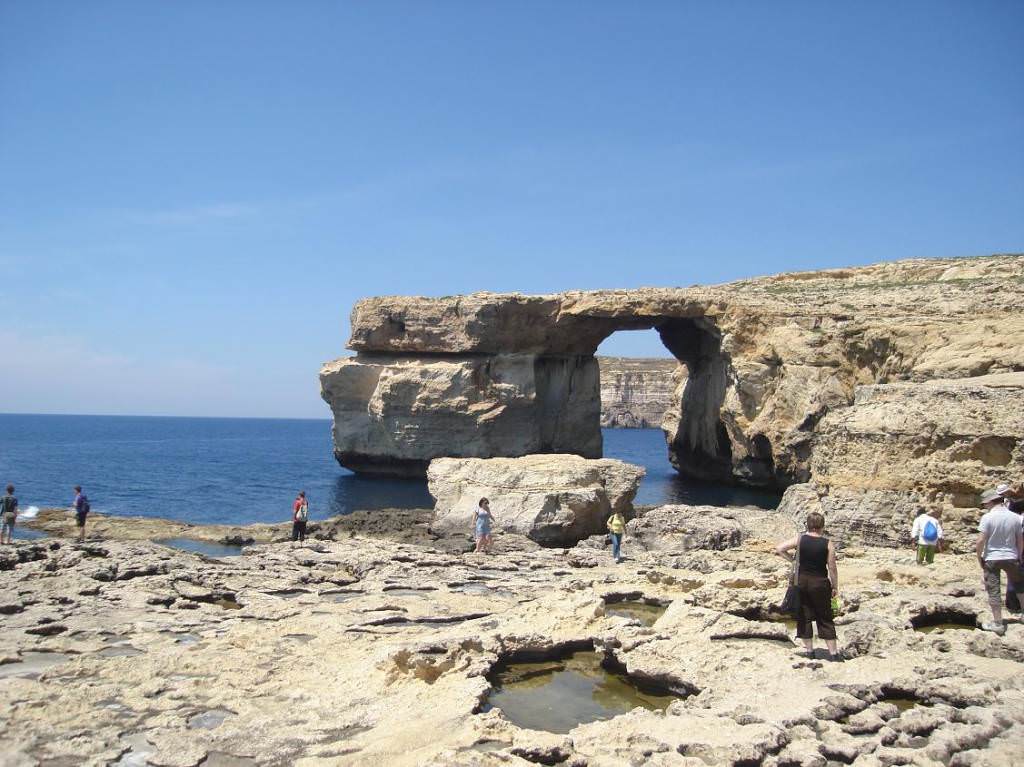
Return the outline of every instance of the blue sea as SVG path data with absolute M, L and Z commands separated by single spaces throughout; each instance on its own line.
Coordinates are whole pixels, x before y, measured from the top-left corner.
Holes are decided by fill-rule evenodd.
M 15 484 L 21 506 L 65 507 L 71 504 L 74 484 L 82 485 L 95 511 L 116 515 L 164 517 L 188 522 L 236 524 L 281 522 L 290 519 L 291 503 L 299 490 L 305 490 L 310 500 L 310 515 L 315 519 L 361 510 L 432 507 L 425 481 L 360 477 L 340 467 L 333 458 L 330 420 L 236 419 L 162 417 L 0 415 L 0 485 Z M 635 499 L 637 504 L 696 503 L 774 507 L 779 499 L 775 494 L 685 480 L 669 465 L 663 433 L 656 429 L 608 429 L 604 431 L 605 455 L 645 466 L 648 472 Z

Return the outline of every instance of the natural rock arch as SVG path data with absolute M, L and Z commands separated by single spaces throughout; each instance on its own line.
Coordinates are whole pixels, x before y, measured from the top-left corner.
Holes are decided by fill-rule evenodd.
M 748 453 L 733 461 L 733 440 L 745 440 L 740 431 L 722 421 L 720 412 L 733 371 L 722 349 L 722 333 L 714 320 L 690 308 L 690 316 L 654 315 L 580 316 L 569 321 L 551 312 L 551 302 L 542 298 L 480 294 L 456 299 L 458 306 L 440 312 L 461 340 L 432 338 L 437 325 L 417 337 L 418 324 L 407 310 L 388 309 L 381 318 L 372 302 L 361 302 L 353 314 L 353 345 L 359 355 L 327 364 L 322 375 L 324 396 L 334 409 L 336 457 L 343 466 L 362 473 L 421 476 L 432 458 L 513 456 L 549 452 L 573 453 L 592 458 L 601 457 L 599 371 L 594 352 L 603 340 L 618 330 L 656 329 L 666 347 L 688 370 L 670 415 L 667 432 L 670 459 L 681 473 L 706 479 L 742 481 L 757 484 L 786 484 L 791 478 L 774 476 L 768 437 L 756 435 L 767 459 Z M 514 321 L 529 329 L 517 337 L 509 330 Z M 360 333 L 368 311 L 374 315 L 372 328 Z M 490 327 L 480 317 L 493 317 L 494 337 L 487 337 Z M 546 321 L 555 333 L 535 334 Z M 476 327 L 478 337 L 468 335 Z
M 1022 475 L 1024 423 L 1024 321 L 1016 288 L 1024 279 L 1024 257 L 994 256 L 985 258 L 916 260 L 852 269 L 782 275 L 712 287 L 581 292 L 539 296 L 482 293 L 442 298 L 386 297 L 361 300 L 352 311 L 349 347 L 357 355 L 327 363 L 321 371 L 322 394 L 333 410 L 335 455 L 343 466 L 365 473 L 422 476 L 433 457 L 510 457 L 549 451 L 601 456 L 599 373 L 594 355 L 601 341 L 616 331 L 656 328 L 667 348 L 687 366 L 689 373 L 669 425 L 670 458 L 682 473 L 714 480 L 782 487 L 806 482 L 788 492 L 783 506 L 795 513 L 819 507 L 883 537 L 891 535 L 921 500 L 963 510 L 983 486 Z

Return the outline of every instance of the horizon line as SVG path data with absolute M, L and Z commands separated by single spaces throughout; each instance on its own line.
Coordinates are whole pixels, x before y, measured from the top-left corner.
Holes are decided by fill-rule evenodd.
M 0 412 L 0 417 L 7 416 L 60 417 L 125 418 L 177 418 L 223 420 L 284 420 L 307 421 L 331 421 L 332 419 L 328 417 L 268 416 L 235 416 L 193 415 L 145 414 L 116 414 L 94 413 L 69 413 L 9 412 Z

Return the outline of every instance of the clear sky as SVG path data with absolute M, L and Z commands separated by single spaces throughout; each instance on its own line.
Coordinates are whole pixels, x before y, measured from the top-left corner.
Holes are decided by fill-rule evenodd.
M 316 379 L 320 363 L 343 353 L 351 306 L 359 296 L 680 285 L 917 256 L 975 255 L 1024 249 L 1024 2 L 569 2 L 344 2 L 0 0 L 0 411 L 327 417 Z M 652 332 L 614 335 L 602 353 L 664 354 Z

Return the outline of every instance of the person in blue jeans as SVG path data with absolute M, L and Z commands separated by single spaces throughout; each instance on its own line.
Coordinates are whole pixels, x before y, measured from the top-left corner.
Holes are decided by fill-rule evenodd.
M 609 518 L 607 522 L 607 526 L 612 543 L 612 550 L 613 558 L 616 563 L 622 562 L 621 551 L 621 545 L 622 539 L 625 529 L 625 520 L 621 512 L 615 511 Z

